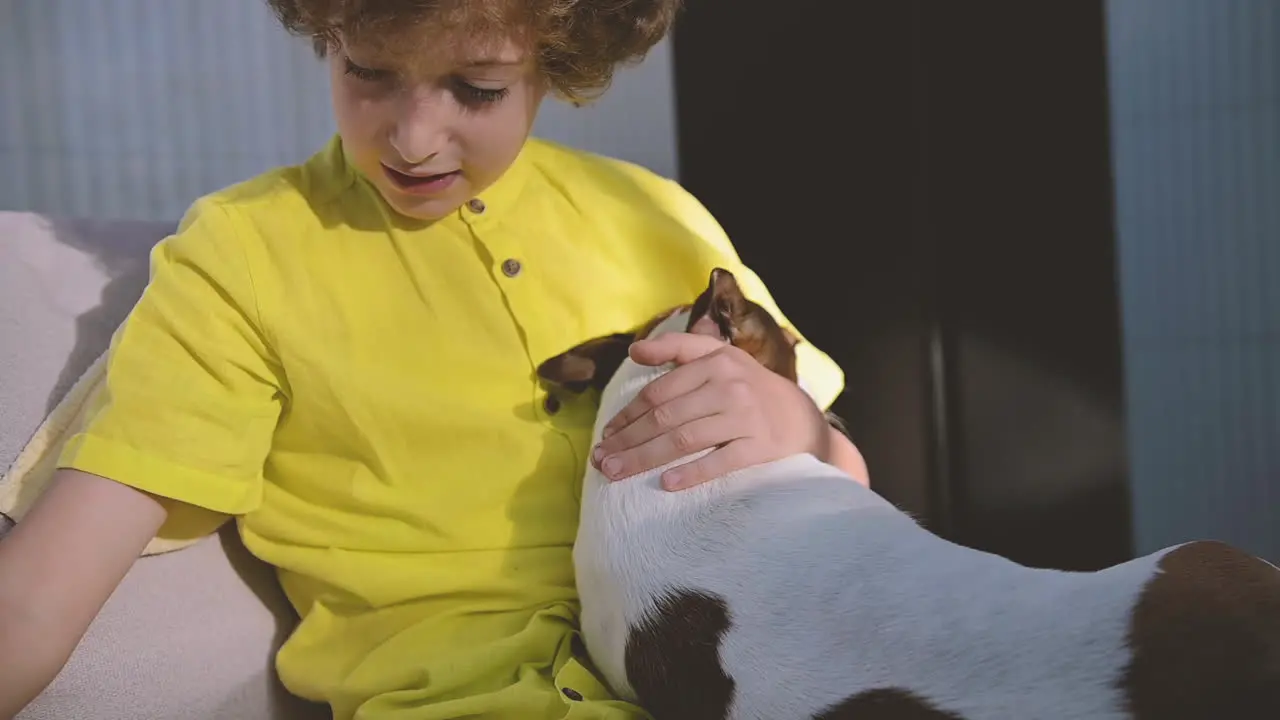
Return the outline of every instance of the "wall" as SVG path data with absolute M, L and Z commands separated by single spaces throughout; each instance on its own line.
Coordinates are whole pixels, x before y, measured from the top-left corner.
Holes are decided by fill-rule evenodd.
M 176 219 L 195 197 L 275 166 L 303 160 L 332 134 L 326 73 L 305 42 L 281 31 L 263 0 L 112 0 L 12 0 L 0 3 L 0 210 L 29 210 L 106 218 Z M 638 162 L 670 177 L 676 174 L 675 122 L 671 85 L 671 53 L 665 42 L 639 67 L 622 71 L 610 93 L 597 104 L 583 109 L 548 102 L 534 130 L 536 135 Z
M 790 318 L 845 369 L 846 390 L 835 406 L 868 460 L 872 488 L 949 538 L 1036 565 L 1075 569 L 1104 566 L 1127 558 L 1131 550 L 1123 418 L 1123 375 L 1114 247 L 1103 0 L 1051 3 L 905 1 L 866 3 L 796 0 L 783 18 L 767 4 L 704 0 L 689 5 L 675 38 L 682 179 L 722 221 L 745 260 L 757 268 Z M 775 101 L 761 102 L 762 87 Z
M 1270 0 L 1110 0 L 1108 10 L 1113 144 L 1135 534 L 1140 553 L 1199 536 L 1230 540 L 1274 560 L 1280 559 L 1280 2 Z

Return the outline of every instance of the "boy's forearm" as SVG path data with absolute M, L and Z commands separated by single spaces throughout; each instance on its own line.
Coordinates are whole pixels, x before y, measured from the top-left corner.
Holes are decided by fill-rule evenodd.
M 29 512 L 0 543 L 0 720 L 8 720 L 34 699 L 59 673 L 91 622 L 167 516 L 164 507 L 150 496 L 112 481 L 76 471 L 59 470 Z
M 861 454 L 850 440 L 842 433 L 834 427 L 829 427 L 828 431 L 830 435 L 825 461 L 829 464 L 852 476 L 856 481 L 865 486 L 869 487 L 868 469 Z
M 0 720 L 10 720 L 45 689 L 50 684 L 67 660 L 78 639 L 69 639 L 66 624 L 49 617 L 48 606 L 40 602 L 37 594 L 25 581 L 23 569 L 24 559 L 18 556 L 23 552 L 24 539 L 16 529 L 0 545 L 0 679 Z
M 0 679 L 0 720 L 11 720 L 49 685 L 67 661 L 74 646 L 57 642 L 57 628 L 46 627 L 40 619 L 30 617 L 23 607 L 14 607 L 12 603 L 0 603 Z

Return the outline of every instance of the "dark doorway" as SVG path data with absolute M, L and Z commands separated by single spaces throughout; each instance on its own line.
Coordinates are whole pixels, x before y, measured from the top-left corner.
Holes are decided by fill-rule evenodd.
M 1046 4 L 928 2 L 854 3 L 802 0 L 782 4 L 734 0 L 700 0 L 687 5 L 674 36 L 681 181 L 710 208 L 801 330 L 842 364 L 848 390 L 837 404 L 870 464 L 875 489 L 947 537 L 1037 566 L 1096 568 L 1129 558 L 1132 552 L 1123 428 L 1123 391 L 1111 192 L 1103 2 Z

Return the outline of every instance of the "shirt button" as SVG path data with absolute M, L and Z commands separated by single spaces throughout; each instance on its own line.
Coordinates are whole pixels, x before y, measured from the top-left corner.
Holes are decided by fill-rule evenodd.
M 572 701 L 583 701 L 583 696 L 579 692 L 571 688 L 566 687 L 562 689 L 563 695 Z
M 486 209 L 485 203 L 480 198 L 473 198 L 467 202 L 467 206 L 473 213 L 480 214 L 484 213 Z
M 546 413 L 550 415 L 555 415 L 561 408 L 561 402 L 557 396 L 553 394 L 549 394 L 544 397 L 543 407 Z
M 505 259 L 501 266 L 503 273 L 508 277 L 513 278 L 519 275 L 522 269 L 522 265 L 520 261 L 513 258 Z

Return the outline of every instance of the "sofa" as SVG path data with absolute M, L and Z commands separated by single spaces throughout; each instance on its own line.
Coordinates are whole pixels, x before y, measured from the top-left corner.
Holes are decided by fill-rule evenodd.
M 330 717 L 327 707 L 296 700 L 281 687 L 272 667 L 275 652 L 296 621 L 271 570 L 247 553 L 230 522 L 217 532 L 179 550 L 140 558 L 96 619 L 61 673 L 40 697 L 18 716 L 18 720 L 307 720 Z M 149 249 L 174 228 L 168 223 L 85 220 L 0 211 L 0 474 L 9 468 L 43 421 L 108 345 L 113 332 L 136 301 L 147 281 Z M 0 517 L 0 541 L 13 524 L 12 519 Z M 0 583 L 21 583 L 21 577 L 0 577 Z

